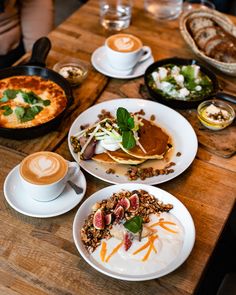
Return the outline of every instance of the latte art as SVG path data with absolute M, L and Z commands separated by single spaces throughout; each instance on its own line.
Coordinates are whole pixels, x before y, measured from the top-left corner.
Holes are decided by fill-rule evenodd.
M 106 43 L 109 48 L 115 51 L 121 52 L 125 53 L 134 52 L 138 50 L 143 46 L 141 40 L 134 36 L 130 34 L 116 34 L 111 36 L 107 39 Z
M 29 168 L 31 172 L 35 174 L 38 178 L 50 176 L 58 172 L 60 168 L 60 163 L 58 160 L 58 159 L 50 157 L 50 158 L 44 155 L 39 155 L 39 156 L 34 158 L 29 164 Z
M 43 152 L 34 153 L 26 157 L 22 162 L 20 166 L 20 172 L 22 177 L 27 181 L 34 184 L 50 184 L 56 182 L 64 177 L 67 172 L 68 168 L 67 162 L 64 160 L 65 159 L 56 153 L 43 151 Z
M 134 43 L 130 38 L 124 37 L 125 38 L 116 39 L 114 42 L 114 44 L 117 48 L 119 50 L 123 51 L 123 50 L 127 51 L 131 50 L 134 45 Z

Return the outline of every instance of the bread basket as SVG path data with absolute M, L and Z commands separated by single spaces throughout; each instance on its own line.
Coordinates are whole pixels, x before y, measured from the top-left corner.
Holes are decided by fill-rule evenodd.
M 197 56 L 222 72 L 232 76 L 236 76 L 236 63 L 228 63 L 219 61 L 206 55 L 203 51 L 199 49 L 190 33 L 188 29 L 187 23 L 190 19 L 198 17 L 205 17 L 209 18 L 222 28 L 225 32 L 231 35 L 236 38 L 236 28 L 229 18 L 218 12 L 213 10 L 207 9 L 195 9 L 194 11 L 190 11 L 182 14 L 180 18 L 180 22 L 179 24 L 181 33 L 183 37 L 186 42 Z

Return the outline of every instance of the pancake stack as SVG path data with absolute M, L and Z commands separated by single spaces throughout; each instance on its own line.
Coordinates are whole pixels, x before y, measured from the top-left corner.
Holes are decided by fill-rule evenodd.
M 163 159 L 165 155 L 170 148 L 171 147 L 170 138 L 163 130 L 152 122 L 146 119 L 142 118 L 142 126 L 141 124 L 138 131 L 139 141 L 140 145 L 136 145 L 133 149 L 125 149 L 120 142 L 120 149 L 113 151 L 106 151 L 100 154 L 96 154 L 91 158 L 97 162 L 106 163 L 115 163 L 132 165 L 136 165 L 140 164 L 149 159 Z

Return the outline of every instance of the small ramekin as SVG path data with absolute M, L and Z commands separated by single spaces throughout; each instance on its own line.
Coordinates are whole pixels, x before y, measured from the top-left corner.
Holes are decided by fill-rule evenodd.
M 235 112 L 233 108 L 227 103 L 223 101 L 219 100 L 213 100 L 215 99 L 211 100 L 204 101 L 200 104 L 199 105 L 197 109 L 197 114 L 198 118 L 203 125 L 207 128 L 211 130 L 215 130 L 216 131 L 224 129 L 232 123 L 235 117 Z M 217 107 L 228 112 L 228 119 L 220 121 L 216 121 L 212 120 L 208 117 L 204 111 L 207 107 L 211 105 L 212 104 Z
M 53 70 L 57 72 L 63 76 L 71 85 L 72 86 L 77 86 L 83 82 L 87 76 L 88 72 L 88 68 L 85 63 L 77 59 L 73 58 L 66 58 L 62 60 L 54 65 Z M 64 68 L 68 68 L 66 67 L 70 68 L 70 67 L 74 69 L 78 69 L 78 74 L 75 73 L 74 76 L 72 71 L 70 75 L 67 70 L 68 76 L 62 73 L 61 70 Z

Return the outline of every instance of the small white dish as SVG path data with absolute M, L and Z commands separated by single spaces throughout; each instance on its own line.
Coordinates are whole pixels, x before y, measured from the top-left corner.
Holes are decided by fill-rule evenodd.
M 129 281 L 142 281 L 154 279 L 161 277 L 170 273 L 183 264 L 190 254 L 195 242 L 195 228 L 193 220 L 187 208 L 175 197 L 169 193 L 159 188 L 143 184 L 132 183 L 128 184 L 121 184 L 109 186 L 96 192 L 88 198 L 85 201 L 78 210 L 75 216 L 73 224 L 73 236 L 75 244 L 79 252 L 88 264 L 100 272 L 108 276 L 118 279 Z M 180 251 L 172 262 L 153 272 L 153 270 L 146 274 L 137 275 L 130 273 L 129 275 L 115 271 L 110 269 L 104 264 L 97 262 L 87 250 L 82 242 L 80 234 L 82 228 L 85 220 L 91 212 L 91 208 L 96 202 L 100 202 L 104 199 L 109 198 L 112 194 L 123 190 L 127 190 L 131 191 L 140 189 L 144 190 L 165 203 L 169 203 L 173 205 L 171 212 L 179 221 L 182 225 L 185 233 L 182 247 Z
M 96 70 L 103 74 L 112 78 L 123 79 L 130 79 L 139 77 L 143 75 L 148 66 L 152 64 L 154 60 L 153 56 L 151 56 L 144 61 L 142 62 L 137 63 L 133 69 L 134 70 L 128 71 L 118 71 L 112 68 L 108 63 L 108 62 L 105 50 L 105 46 L 104 46 L 97 48 L 93 53 L 91 59 L 92 64 Z
M 9 172 L 9 173 L 5 180 L 4 185 L 4 194 L 7 201 L 12 208 L 21 213 L 28 216 L 42 218 L 47 218 L 57 216 L 65 213 L 69 211 L 75 207 L 82 199 L 85 194 L 86 190 L 86 181 L 84 176 L 81 170 L 78 175 L 74 175 L 70 180 L 78 185 L 83 188 L 83 192 L 77 195 L 68 183 L 61 195 L 52 201 L 44 202 L 37 201 L 28 196 L 22 185 L 19 174 L 19 164 Z

